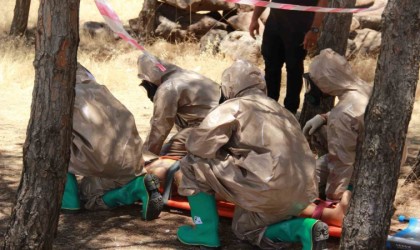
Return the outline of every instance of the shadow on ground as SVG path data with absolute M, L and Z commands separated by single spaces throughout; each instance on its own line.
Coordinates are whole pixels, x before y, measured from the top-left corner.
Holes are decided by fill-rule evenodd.
M 16 191 L 18 186 L 21 168 L 21 164 L 22 156 L 20 152 L 3 150 L 0 150 L 0 238 L 4 234 L 8 225 L 8 221 L 10 216 L 11 208 L 15 200 Z M 2 237 L 0 242 L 4 239 Z M 21 145 L 16 145 L 21 147 Z
M 191 224 L 191 220 L 189 216 L 188 212 L 176 210 L 167 210 L 163 212 L 158 220 L 147 222 L 141 220 L 139 216 L 140 206 L 134 205 L 132 206 L 122 207 L 109 211 L 104 211 L 94 212 L 86 211 L 76 214 L 61 214 L 58 235 L 55 241 L 55 248 L 60 249 L 192 249 L 199 249 L 198 247 L 182 245 L 176 238 L 176 231 L 179 226 L 185 224 Z M 220 233 L 223 250 L 231 250 L 235 249 L 247 250 L 258 249 L 236 238 L 230 228 L 231 220 L 224 218 L 220 218 Z M 337 249 L 339 243 L 339 239 L 329 239 L 328 242 L 329 249 Z M 288 249 L 302 249 L 298 244 L 293 247 Z
M 59 249 L 145 249 L 198 249 L 194 247 L 185 246 L 178 241 L 176 237 L 176 231 L 179 226 L 185 224 L 191 224 L 191 220 L 188 213 L 175 210 L 167 211 L 163 212 L 158 220 L 148 222 L 140 220 L 140 206 L 137 205 L 118 208 L 110 211 L 101 211 L 97 212 L 85 211 L 78 214 L 62 214 L 60 217 L 60 223 L 57 238 L 55 242 L 55 247 Z M 230 229 L 230 220 L 222 218 L 220 228 L 221 239 L 224 246 L 223 249 L 253 249 L 255 248 L 237 239 L 232 233 Z

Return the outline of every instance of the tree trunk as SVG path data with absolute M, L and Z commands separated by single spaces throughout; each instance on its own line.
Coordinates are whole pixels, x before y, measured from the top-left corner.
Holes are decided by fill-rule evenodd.
M 28 20 L 30 7 L 31 0 L 16 0 L 16 6 L 15 4 L 14 14 L 9 34 L 15 36 L 21 36 L 25 34 L 27 27 Z
M 157 0 L 144 0 L 142 9 L 139 15 L 139 24 L 138 22 L 140 40 L 143 44 L 151 41 L 150 40 L 150 39 L 153 35 L 154 31 L 156 27 L 156 23 L 155 16 L 157 8 Z
M 413 166 L 412 169 L 411 173 L 409 174 L 404 183 L 404 185 L 408 184 L 409 183 L 415 182 L 415 181 L 420 179 L 420 150 L 419 153 Z
M 341 55 L 345 55 L 346 51 L 352 17 L 352 14 L 346 14 L 330 13 L 324 17 L 322 33 L 318 41 L 318 45 L 315 54 L 319 54 L 320 51 L 329 47 Z M 334 105 L 334 97 L 321 97 L 321 102 L 319 106 L 315 106 L 308 102 L 305 98 L 299 120 L 302 128 L 307 121 L 317 114 L 325 113 L 331 110 Z M 340 1 L 333 1 L 329 3 L 329 7 L 346 8 L 350 8 L 355 6 L 356 0 L 344 0 Z
M 36 71 L 30 120 L 27 129 L 27 136 L 23 148 L 23 169 L 16 202 L 12 212 L 11 219 L 5 237 L 3 249 L 51 249 L 53 240 L 56 233 L 62 196 L 70 155 L 70 150 L 72 131 L 72 115 L 74 99 L 74 90 L 77 61 L 79 10 L 79 0 L 41 0 L 40 4 L 36 37 L 36 52 L 34 66 Z
M 412 112 L 416 87 L 419 75 L 420 43 L 420 22 L 419 18 L 420 0 L 390 0 L 384 12 L 382 23 L 383 28 L 381 49 L 376 70 L 373 93 L 365 113 L 365 132 L 357 148 L 354 178 L 355 178 L 355 186 L 348 213 L 344 221 L 343 233 L 340 244 L 340 249 L 385 249 L 385 244 L 390 224 L 390 220 L 393 213 L 393 205 L 408 126 Z
M 320 37 L 318 43 L 316 54 L 319 54 L 321 50 L 328 48 L 332 49 L 339 54 L 344 56 L 346 52 L 348 39 L 352 20 L 352 14 L 336 13 L 328 13 L 324 18 L 322 32 Z M 343 0 L 341 1 L 331 1 L 329 5 L 330 7 L 339 8 L 354 8 L 356 0 Z

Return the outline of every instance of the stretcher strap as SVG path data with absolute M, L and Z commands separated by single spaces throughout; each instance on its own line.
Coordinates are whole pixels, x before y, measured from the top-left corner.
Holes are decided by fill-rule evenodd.
M 316 207 L 312 215 L 312 218 L 320 220 L 321 219 L 324 208 L 329 208 L 336 204 L 336 202 L 320 200 L 315 201 Z
M 176 172 L 180 169 L 179 162 L 180 161 L 176 161 L 168 170 L 166 175 L 166 179 L 164 189 L 164 191 L 162 195 L 163 202 L 166 206 L 171 197 L 172 187 L 174 176 Z

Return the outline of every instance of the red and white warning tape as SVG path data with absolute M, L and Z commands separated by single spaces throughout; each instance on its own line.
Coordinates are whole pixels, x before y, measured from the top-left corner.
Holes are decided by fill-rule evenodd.
M 385 3 L 374 6 L 370 8 L 329 8 L 313 6 L 305 6 L 288 4 L 284 4 L 272 2 L 256 0 L 223 0 L 231 3 L 243 4 L 264 7 L 287 10 L 314 12 L 341 13 L 357 13 L 376 10 L 384 7 Z M 121 21 L 116 13 L 109 4 L 106 0 L 95 0 L 96 5 L 104 19 L 111 29 L 123 39 L 136 48 L 142 51 L 145 55 L 149 57 L 162 72 L 166 70 L 164 66 L 158 62 L 156 58 L 153 55 L 146 51 L 144 47 L 137 42 L 134 38 L 130 36 L 124 28 Z
M 141 45 L 125 30 L 121 21 L 116 13 L 108 3 L 106 0 L 95 0 L 95 3 L 99 11 L 110 28 L 113 31 L 117 34 L 124 40 L 136 48 L 142 51 L 144 55 L 148 56 L 163 73 L 167 69 L 161 64 L 160 64 L 154 56 L 145 50 L 145 48 Z
M 285 4 L 265 1 L 253 0 L 224 0 L 224 1 L 232 3 L 242 4 L 255 6 L 272 8 L 276 9 L 289 10 L 299 11 L 314 12 L 337 13 L 357 13 L 376 10 L 384 7 L 386 2 L 382 2 L 376 6 L 375 5 L 369 8 L 332 8 L 313 6 L 305 6 L 289 4 Z

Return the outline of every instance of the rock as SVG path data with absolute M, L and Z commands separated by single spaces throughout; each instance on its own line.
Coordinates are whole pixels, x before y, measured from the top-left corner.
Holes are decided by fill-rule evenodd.
M 199 15 L 197 18 L 193 23 L 189 25 L 187 29 L 189 33 L 193 34 L 196 38 L 200 38 L 212 29 L 221 29 L 226 30 L 227 28 L 227 24 L 218 21 L 213 18 L 206 15 L 202 15 L 201 18 Z
M 239 4 L 237 5 L 238 13 L 245 12 L 252 12 L 254 10 L 254 6 L 252 5 Z
M 352 56 L 353 55 L 352 52 L 356 50 L 356 44 L 353 40 L 349 39 L 348 38 L 347 45 L 346 54 L 346 58 L 350 59 Z
M 171 42 L 182 41 L 186 40 L 188 37 L 187 31 L 182 29 L 181 25 L 175 22 L 174 22 L 163 16 L 158 16 L 159 23 L 155 31 L 155 35 L 163 38 L 166 40 Z
M 235 31 L 231 33 L 224 37 L 224 38 L 220 44 L 220 52 L 234 60 L 238 59 L 242 59 L 250 61 L 257 64 L 261 57 L 261 38 L 254 39 L 250 36 L 248 32 L 242 31 Z
M 375 1 L 376 0 L 356 0 L 355 7 L 368 7 L 373 5 Z
M 216 30 L 212 29 L 203 36 L 200 40 L 200 52 L 209 52 L 213 54 L 215 54 L 219 52 L 219 46 L 224 37 L 228 34 L 228 32 L 224 30 Z
M 357 21 L 358 20 L 360 25 L 359 28 L 362 29 L 366 28 L 378 31 L 382 30 L 381 29 L 381 16 L 373 15 L 371 16 L 365 16 L 357 17 Z
M 353 41 L 348 44 L 348 48 L 349 50 L 347 54 L 350 56 L 360 55 L 367 56 L 375 56 L 379 53 L 381 42 L 381 33 L 374 30 L 368 29 L 362 29 L 360 30 L 356 30 L 356 36 L 353 40 Z
M 375 30 L 380 31 L 381 27 L 381 17 L 388 1 L 389 0 L 375 0 L 373 6 L 370 7 L 371 10 L 367 11 L 361 12 L 354 14 L 354 17 L 359 21 L 360 25 L 360 29 L 368 28 L 371 29 Z
M 244 31 L 249 31 L 249 26 L 251 22 L 251 17 L 252 19 L 253 12 L 241 12 L 236 15 L 231 17 L 227 20 L 227 23 L 232 26 L 235 30 Z M 264 30 L 264 23 L 259 18 L 259 23 L 260 25 L 259 30 L 259 34 L 262 35 Z
M 119 39 L 119 36 L 112 31 L 107 24 L 99 22 L 90 21 L 83 23 L 82 30 L 82 34 L 92 38 L 100 40 L 113 41 Z
M 157 11 L 157 27 L 155 30 L 155 35 L 163 38 L 173 42 L 176 41 L 180 41 L 193 38 L 194 39 L 199 39 L 211 29 L 217 29 L 226 30 L 228 26 L 227 24 L 219 21 L 205 14 L 191 13 L 181 10 L 177 9 L 174 7 L 166 4 L 162 4 Z
M 360 23 L 356 18 L 352 18 L 352 21 L 350 27 L 350 33 L 354 31 L 360 27 Z
M 198 11 L 217 11 L 230 10 L 236 8 L 235 4 L 233 3 L 229 3 L 222 0 L 163 0 L 163 2 L 179 9 L 185 10 L 190 12 L 195 13 Z
M 137 34 L 138 34 L 140 30 L 139 23 L 139 18 L 132 18 L 134 19 L 129 19 L 129 21 L 128 22 L 130 27 L 133 31 L 134 32 Z

